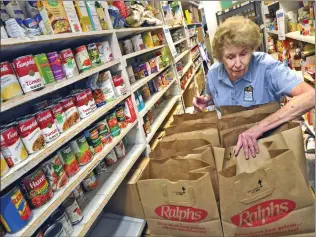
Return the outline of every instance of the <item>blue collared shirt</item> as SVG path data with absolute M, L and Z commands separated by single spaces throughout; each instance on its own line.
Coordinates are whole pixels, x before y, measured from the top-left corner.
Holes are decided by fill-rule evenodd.
M 244 76 L 233 83 L 230 80 L 223 64 L 218 62 L 213 64 L 207 76 L 207 82 L 208 86 L 207 91 L 212 97 L 216 107 L 227 105 L 241 105 L 245 107 L 254 105 L 267 103 L 275 101 L 280 102 L 282 95 L 289 95 L 290 91 L 303 81 L 298 77 L 287 67 L 280 62 L 274 59 L 268 54 L 260 52 L 254 52 L 250 62 L 248 70 Z

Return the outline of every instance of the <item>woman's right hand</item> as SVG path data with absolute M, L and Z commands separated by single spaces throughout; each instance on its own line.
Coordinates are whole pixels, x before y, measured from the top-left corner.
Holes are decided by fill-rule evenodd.
M 212 97 L 209 95 L 204 95 L 200 96 L 195 96 L 193 99 L 193 106 L 194 106 L 196 110 L 201 112 L 205 110 L 209 104 L 212 104 L 213 100 L 212 102 Z

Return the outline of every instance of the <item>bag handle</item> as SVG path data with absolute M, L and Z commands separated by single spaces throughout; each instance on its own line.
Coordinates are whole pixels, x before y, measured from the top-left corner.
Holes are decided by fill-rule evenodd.
M 179 181 L 179 182 L 171 184 L 162 184 L 162 191 L 163 195 L 165 198 L 165 202 L 169 204 L 170 205 L 177 205 L 193 207 L 196 203 L 196 197 L 193 186 L 188 185 L 184 182 Z

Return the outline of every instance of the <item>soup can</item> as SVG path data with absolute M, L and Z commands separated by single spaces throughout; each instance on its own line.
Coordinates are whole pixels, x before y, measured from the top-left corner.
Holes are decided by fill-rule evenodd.
M 68 120 L 66 120 L 70 127 L 71 126 L 72 126 L 78 122 L 79 122 L 80 118 L 78 110 L 76 106 L 75 105 L 74 101 L 72 97 L 68 97 L 64 99 L 60 101 L 60 102 L 63 107 L 64 113 L 65 111 L 66 119 Z
M 108 144 L 112 142 L 112 136 L 110 132 L 110 130 L 106 121 L 107 120 L 104 120 L 102 121 L 97 124 L 97 129 L 98 127 L 99 134 L 102 144 Z
M 74 229 L 73 228 L 72 224 L 69 217 L 68 216 L 64 207 L 62 206 L 53 212 L 50 218 L 51 222 L 57 224 L 55 223 L 59 223 L 62 224 L 62 228 L 63 228 L 66 234 L 66 236 L 71 236 L 71 233 L 72 235 Z
M 70 144 L 67 144 L 67 145 L 60 149 L 57 153 L 62 160 L 64 168 L 65 171 L 68 177 L 71 177 L 76 174 L 79 170 L 79 165 L 74 153 L 72 149 L 71 148 Z
M 66 79 L 66 75 L 63 69 L 63 68 L 59 54 L 56 52 L 49 52 L 51 53 L 47 53 L 48 62 L 49 62 L 51 68 L 56 81 L 60 81 L 61 80 Z
M 63 107 L 61 103 L 57 103 L 48 107 L 48 108 L 51 112 L 55 120 L 55 122 L 60 133 L 62 133 L 67 130 L 70 126 L 69 121 L 68 121 L 64 112 Z
M 84 131 L 84 134 L 87 140 L 93 154 L 96 154 L 102 151 L 103 147 L 103 145 L 100 138 L 99 133 L 97 126 L 94 127 L 88 130 Z
M 66 74 L 67 78 L 71 78 L 75 76 L 79 75 L 78 67 L 77 67 L 74 56 L 72 50 L 68 48 L 69 49 L 65 49 L 61 51 L 60 50 L 61 61 L 62 59 L 62 64 L 64 71 Z
M 107 169 L 106 164 L 104 159 L 102 160 L 101 160 L 95 168 L 94 170 L 97 176 L 98 175 L 99 175 L 103 173 L 104 171 L 105 173 L 106 167 Z
M 124 128 L 128 127 L 127 126 L 127 123 L 124 111 L 124 107 L 121 103 L 120 105 L 118 105 L 115 111 L 116 111 L 116 115 L 119 126 L 121 129 Z
M 71 147 L 75 154 L 77 160 L 79 164 L 79 166 L 82 166 L 90 162 L 92 159 L 93 158 L 92 153 L 90 150 L 89 144 L 88 143 L 84 135 L 81 135 L 76 138 L 70 143 Z
M 53 191 L 58 191 L 68 183 L 68 178 L 64 169 L 62 161 L 58 154 L 55 154 L 51 159 L 44 163 L 43 162 L 42 168 L 44 171 L 51 187 L 52 187 Z
M 63 204 L 64 208 L 65 207 L 67 215 L 68 215 L 70 220 L 73 226 L 79 223 L 83 218 L 84 217 L 82 212 L 75 198 L 71 197 L 68 197 Z
M 32 217 L 32 212 L 30 208 L 19 187 L 15 186 L 16 187 L 8 187 L 7 192 L 0 197 L 0 207 L 1 205 L 0 212 L 1 220 L 7 232 L 14 233 L 18 231 L 28 224 Z
M 117 119 L 115 111 L 110 111 L 108 115 L 106 116 L 106 120 L 111 133 L 112 137 L 116 137 L 116 136 L 120 135 L 120 129 Z
M 59 137 L 60 133 L 59 132 L 53 116 L 50 110 L 48 109 L 41 111 L 36 114 L 36 119 L 41 130 L 44 136 L 45 142 L 48 143 L 54 140 Z
M 121 139 L 116 146 L 114 148 L 116 154 L 118 159 L 121 159 L 125 157 L 126 156 L 126 152 L 125 147 Z
M 74 50 L 76 62 L 79 70 L 81 72 L 85 71 L 91 68 L 92 66 L 92 65 L 87 49 L 85 45 L 78 47 Z
M 96 105 L 92 92 L 90 88 L 86 89 L 85 91 L 89 100 L 89 105 L 92 112 L 93 112 L 97 109 Z
M 15 97 L 23 94 L 21 87 L 15 74 L 11 65 L 8 61 L 4 62 L 0 63 L 1 70 L 0 74 L 1 86 L 1 96 L 4 101 Z
M 41 53 L 34 56 L 34 59 L 41 76 L 42 77 L 45 84 L 49 84 L 55 82 L 55 78 L 52 70 L 48 61 L 48 59 L 45 53 Z
M 81 119 L 88 117 L 92 112 L 91 107 L 89 103 L 89 99 L 85 91 L 84 90 L 77 93 L 73 94 L 73 98 L 76 106 L 79 112 L 80 118 L 83 118 Z
M 2 153 L 0 153 L 0 175 L 1 177 L 7 173 L 8 173 L 9 169 L 7 162 L 5 160 L 4 155 L 3 157 Z
M 98 49 L 95 43 L 90 43 L 92 44 L 88 44 L 87 47 L 88 52 L 92 65 L 99 65 L 101 62 Z
M 72 193 L 74 197 L 75 197 L 77 201 L 80 201 L 84 196 L 85 195 L 81 185 L 80 183 L 73 191 Z
M 107 166 L 109 166 L 115 164 L 117 161 L 117 157 L 113 148 L 105 157 L 105 161 Z
M 96 177 L 93 171 L 82 181 L 82 184 L 84 188 L 87 192 L 91 191 L 97 188 L 98 184 L 98 182 Z
M 49 227 L 48 228 L 44 233 L 44 236 L 47 237 L 64 237 L 68 235 L 66 234 L 62 224 L 61 223 L 57 223 L 55 224 L 54 224 Z

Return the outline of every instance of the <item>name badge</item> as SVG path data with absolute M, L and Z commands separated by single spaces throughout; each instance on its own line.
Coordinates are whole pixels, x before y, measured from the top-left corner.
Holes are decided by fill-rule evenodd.
M 249 86 L 244 88 L 244 101 L 248 102 L 252 102 L 254 101 L 253 96 L 253 88 L 250 84 Z

